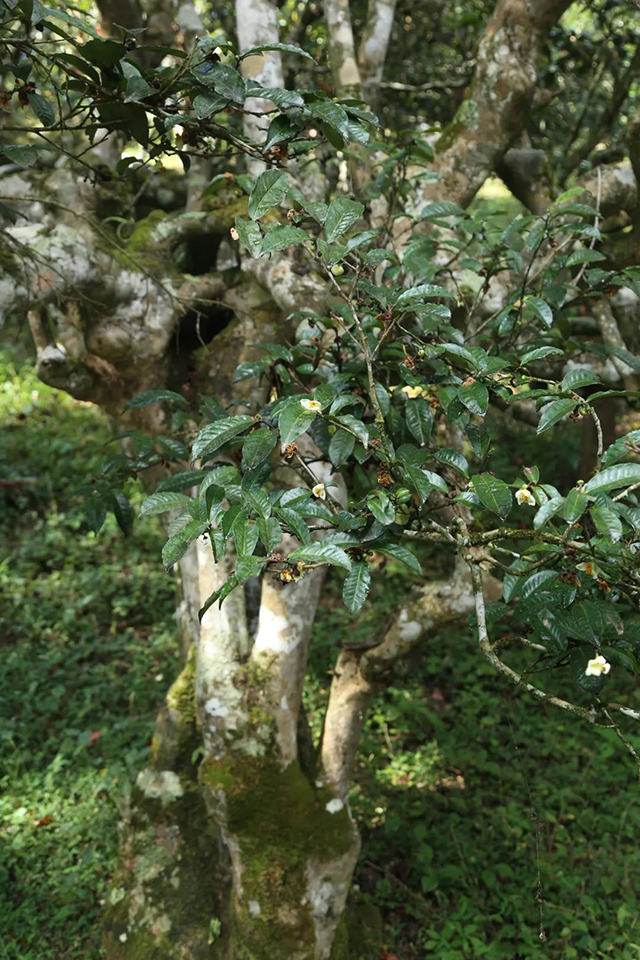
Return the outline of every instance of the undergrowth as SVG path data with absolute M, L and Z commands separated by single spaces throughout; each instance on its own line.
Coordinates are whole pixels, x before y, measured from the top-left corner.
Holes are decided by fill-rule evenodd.
M 119 805 L 147 754 L 156 709 L 177 669 L 173 605 L 174 583 L 158 562 L 162 532 L 150 522 L 138 523 L 127 541 L 109 524 L 98 538 L 88 531 L 73 492 L 97 466 L 110 427 L 96 411 L 40 384 L 30 368 L 5 355 L 0 361 L 2 438 L 0 450 L 1 503 L 0 618 L 0 960 L 98 960 L 100 913 L 117 852 Z M 467 630 L 440 634 L 377 701 L 365 729 L 352 802 L 363 832 L 363 848 L 356 878 L 360 891 L 383 911 L 387 960 L 436 957 L 440 960 L 559 958 L 635 960 L 640 957 L 637 899 L 640 880 L 640 796 L 634 765 L 612 736 L 530 702 L 484 665 Z M 339 582 L 329 582 L 315 627 L 306 708 L 315 727 L 330 684 L 330 667 L 342 639 L 367 640 L 383 625 L 399 596 L 411 585 L 406 573 L 390 561 L 361 616 L 354 623 L 339 602 Z M 427 552 L 422 558 L 428 576 L 447 575 L 440 558 Z

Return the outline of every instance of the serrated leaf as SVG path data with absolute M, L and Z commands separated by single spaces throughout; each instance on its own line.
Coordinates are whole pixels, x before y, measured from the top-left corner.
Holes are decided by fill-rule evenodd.
M 302 406 L 300 400 L 291 400 L 278 415 L 278 427 L 281 438 L 281 446 L 282 450 L 306 431 L 315 419 L 316 415 L 315 411 L 309 410 Z
M 394 522 L 395 516 L 395 508 L 387 494 L 381 491 L 373 491 L 367 496 L 366 501 L 369 510 L 376 520 L 384 526 L 387 526 Z
M 227 442 L 246 430 L 251 425 L 256 422 L 250 415 L 238 415 L 218 420 L 205 426 L 196 436 L 192 449 L 192 460 L 209 456 Z
M 231 532 L 234 538 L 236 549 L 237 556 L 245 556 L 253 554 L 259 538 L 259 530 L 256 522 L 250 521 L 245 512 L 240 512 L 237 516 L 231 528 Z
M 129 501 L 126 496 L 120 492 L 115 492 L 114 497 L 113 512 L 117 523 L 123 533 L 127 536 L 131 533 L 134 522 L 134 511 Z
M 457 393 L 458 398 L 467 409 L 474 414 L 485 417 L 489 401 L 489 394 L 487 388 L 482 384 L 476 381 L 474 381 L 467 385 L 464 384 L 459 387 Z
M 564 351 L 558 348 L 549 346 L 545 346 L 525 351 L 520 358 L 520 364 L 525 365 L 531 362 L 551 356 L 564 356 Z
M 436 451 L 432 454 L 433 458 L 443 463 L 450 465 L 467 477 L 469 465 L 467 460 L 462 453 L 454 449 L 445 448 Z
M 564 497 L 553 497 L 543 504 L 537 512 L 534 518 L 533 525 L 536 530 L 541 529 L 545 523 L 561 510 L 564 504 Z
M 424 503 L 433 490 L 433 487 L 424 471 L 417 466 L 408 464 L 402 468 L 402 473 L 405 480 L 418 494 L 421 503 Z
M 185 397 L 173 391 L 165 389 L 157 389 L 143 392 L 135 396 L 127 402 L 125 409 L 144 407 L 156 403 L 165 402 L 174 402 L 179 403 L 183 406 L 187 405 L 187 401 Z
M 178 533 L 167 540 L 162 549 L 162 560 L 166 571 L 169 570 L 171 566 L 180 560 L 185 554 L 189 547 L 189 540 L 184 537 L 182 533 Z
M 640 455 L 640 429 L 631 431 L 617 440 L 607 448 L 603 458 L 603 466 L 607 467 L 614 464 L 618 461 L 633 454 Z
M 348 115 L 342 107 L 331 101 L 318 101 L 309 105 L 312 114 L 335 130 L 345 142 L 349 141 L 350 136 Z
M 621 539 L 622 535 L 622 524 L 619 516 L 612 508 L 604 504 L 596 503 L 590 508 L 590 514 L 598 533 L 611 539 L 614 543 Z
M 351 571 L 345 579 L 342 593 L 343 599 L 348 610 L 352 613 L 358 612 L 363 606 L 369 592 L 371 581 L 371 575 L 368 564 L 364 561 L 353 562 Z
M 388 540 L 382 540 L 373 544 L 373 547 L 376 551 L 384 553 L 404 564 L 416 573 L 421 575 L 422 571 L 420 563 L 413 553 L 400 543 L 393 542 Z
M 346 415 L 337 416 L 336 420 L 354 433 L 362 443 L 366 450 L 370 439 L 368 431 L 364 423 L 351 414 L 344 414 Z M 339 401 L 346 400 L 347 404 L 353 401 L 353 397 L 338 397 L 331 405 L 331 413 L 334 413 L 336 409 L 340 409 Z
M 200 93 L 193 99 L 193 108 L 198 119 L 207 119 L 223 109 L 228 105 L 228 98 L 209 93 L 205 94 Z
M 29 93 L 28 98 L 29 104 L 34 113 L 44 126 L 49 127 L 53 125 L 56 119 L 55 112 L 51 104 L 41 95 L 37 93 Z
M 288 560 L 294 562 L 300 560 L 310 563 L 327 564 L 337 566 L 350 571 L 352 566 L 351 561 L 347 554 L 336 545 L 321 543 L 310 543 L 298 548 L 289 555 Z
M 513 504 L 511 491 L 505 482 L 486 473 L 472 476 L 473 489 L 483 505 L 492 512 L 504 519 L 508 516 Z
M 280 543 L 282 539 L 282 534 L 279 522 L 276 517 L 270 517 L 267 519 L 260 517 L 257 521 L 257 525 L 259 536 L 267 554 L 271 553 Z
M 324 227 L 326 239 L 330 243 L 349 229 L 362 215 L 364 211 L 364 206 L 360 203 L 356 202 L 344 197 L 333 200 L 329 206 L 324 223 Z
M 329 458 L 332 464 L 337 468 L 343 465 L 349 458 L 353 452 L 356 440 L 352 434 L 338 428 L 329 443 Z
M 156 492 L 152 494 L 143 501 L 140 510 L 140 516 L 161 514 L 170 510 L 179 509 L 183 511 L 193 502 L 191 498 L 181 493 L 170 491 Z
M 425 205 L 421 212 L 420 217 L 422 220 L 453 216 L 464 216 L 464 210 L 454 203 L 450 201 L 434 201 Z
M 424 446 L 428 443 L 432 428 L 433 422 L 433 418 L 429 404 L 421 398 L 407 399 L 405 409 L 406 423 L 409 430 L 416 441 L 420 446 Z
M 290 43 L 273 42 L 262 44 L 248 48 L 241 53 L 238 59 L 243 60 L 251 56 L 259 55 L 265 51 L 277 51 L 286 52 L 298 55 L 315 62 L 313 57 L 306 51 L 296 44 Z
M 303 229 L 288 225 L 278 225 L 267 233 L 262 240 L 261 253 L 264 254 L 280 251 L 289 247 L 302 244 L 309 240 L 309 236 Z
M 553 312 L 550 306 L 541 298 L 529 295 L 524 298 L 524 303 L 549 329 L 553 324 Z
M 640 464 L 627 463 L 615 465 L 604 470 L 597 474 L 586 483 L 583 488 L 584 492 L 592 496 L 618 488 L 640 482 Z
M 245 469 L 252 470 L 268 459 L 272 451 L 277 444 L 277 433 L 266 426 L 251 432 L 244 443 L 242 458 Z
M 564 520 L 568 523 L 575 523 L 582 515 L 586 509 L 588 504 L 588 498 L 580 488 L 573 488 L 566 497 L 562 513 Z
M 601 383 L 600 377 L 588 368 L 577 367 L 569 370 L 562 380 L 561 388 L 565 391 L 573 391 L 577 389 L 588 385 Z
M 566 398 L 551 402 L 543 408 L 539 423 L 537 429 L 537 434 L 540 434 L 550 428 L 573 411 L 577 405 L 577 401 Z
M 308 527 L 303 518 L 293 509 L 285 506 L 276 508 L 275 512 L 277 516 L 302 543 L 308 543 L 310 540 L 310 533 Z
M 394 305 L 396 308 L 407 303 L 413 303 L 413 301 L 422 300 L 428 297 L 438 297 L 442 298 L 455 299 L 455 295 L 442 286 L 434 284 L 427 283 L 415 286 L 401 292 L 397 298 Z
M 257 179 L 248 200 L 248 213 L 252 221 L 258 220 L 273 207 L 279 205 L 287 194 L 289 186 L 286 174 L 280 170 L 273 169 L 263 172 Z

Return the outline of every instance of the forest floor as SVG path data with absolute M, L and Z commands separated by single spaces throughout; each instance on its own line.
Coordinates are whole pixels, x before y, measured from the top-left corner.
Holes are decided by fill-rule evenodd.
M 110 427 L 96 411 L 40 384 L 30 367 L 0 356 L 0 478 L 26 482 L 0 489 L 0 960 L 98 960 L 100 915 L 117 851 L 119 805 L 147 754 L 156 710 L 176 671 L 173 610 L 174 580 L 161 570 L 161 530 L 152 519 L 139 523 L 126 541 L 110 521 L 97 538 L 87 531 L 76 492 L 96 468 Z M 356 880 L 361 893 L 383 911 L 385 949 L 379 960 L 543 958 L 638 960 L 640 956 L 640 791 L 633 762 L 610 735 L 531 702 L 485 666 L 468 630 L 444 633 L 430 642 L 402 680 L 379 698 L 365 728 L 352 804 L 364 836 Z M 381 573 L 363 614 L 354 623 L 339 602 L 339 582 L 329 583 L 315 630 L 306 705 L 316 726 L 328 688 L 330 667 L 342 637 L 367 638 L 383 623 L 398 596 L 412 584 L 392 562 Z M 427 576 L 442 575 L 440 559 L 425 554 Z

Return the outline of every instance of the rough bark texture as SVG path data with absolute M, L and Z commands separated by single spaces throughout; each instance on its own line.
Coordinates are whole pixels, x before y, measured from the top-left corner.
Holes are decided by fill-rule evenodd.
M 396 0 L 369 0 L 365 25 L 358 50 L 358 66 L 362 84 L 363 96 L 375 111 L 378 105 L 381 82 L 395 15 Z
M 361 97 L 361 78 L 356 57 L 356 50 L 351 20 L 349 0 L 324 0 L 323 4 L 328 36 L 329 58 L 333 82 L 336 93 L 341 97 Z
M 279 37 L 276 6 L 269 0 L 236 0 L 236 24 L 239 47 L 241 51 L 266 43 L 278 43 Z M 265 88 L 284 87 L 284 81 L 281 56 L 278 51 L 266 51 L 261 55 L 247 57 L 242 63 L 242 72 L 245 78 L 258 82 Z M 269 124 L 268 113 L 274 109 L 272 102 L 264 99 L 252 97 L 247 99 L 245 103 L 244 125 L 245 133 L 258 144 L 264 142 Z M 264 167 L 259 161 L 250 161 L 248 165 L 249 171 L 256 176 Z
M 536 88 L 540 48 L 551 26 L 570 5 L 571 0 L 500 0 L 487 26 L 479 47 L 476 72 L 470 90 L 451 123 L 437 143 L 435 168 L 443 180 L 425 183 L 422 202 L 446 198 L 464 206 L 468 204 L 511 145 L 521 134 L 533 101 Z

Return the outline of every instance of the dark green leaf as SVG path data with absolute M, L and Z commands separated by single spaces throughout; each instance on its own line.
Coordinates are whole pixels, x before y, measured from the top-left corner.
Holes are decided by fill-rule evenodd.
M 368 564 L 364 561 L 353 562 L 351 570 L 344 582 L 343 587 L 343 598 L 348 610 L 352 613 L 358 612 L 362 607 L 367 597 L 370 588 L 371 576 Z
M 246 430 L 251 425 L 256 422 L 250 415 L 238 415 L 215 421 L 205 426 L 198 434 L 194 442 L 192 450 L 192 460 L 209 456 L 227 442 Z
M 483 505 L 488 509 L 505 519 L 511 510 L 513 502 L 511 491 L 505 482 L 487 473 L 472 476 L 473 489 Z

